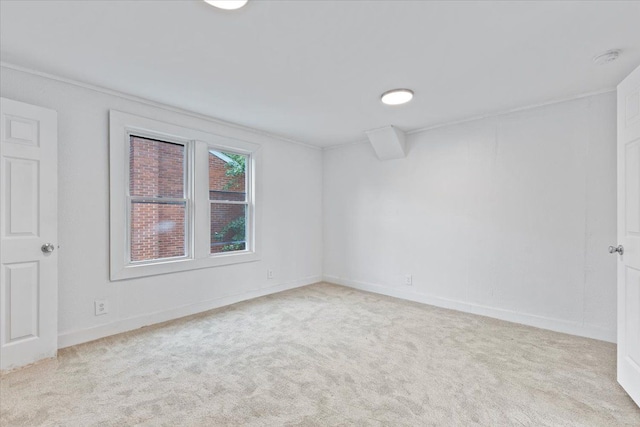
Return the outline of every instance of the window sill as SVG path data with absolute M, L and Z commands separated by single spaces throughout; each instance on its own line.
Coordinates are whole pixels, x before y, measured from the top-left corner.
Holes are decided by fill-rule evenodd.
M 111 271 L 110 280 L 114 281 L 179 272 L 200 269 L 258 261 L 260 258 L 259 254 L 255 252 L 244 252 L 240 253 L 233 253 L 221 255 L 213 255 L 206 258 L 192 259 L 177 259 L 141 264 L 131 264 L 126 266 L 118 271 Z

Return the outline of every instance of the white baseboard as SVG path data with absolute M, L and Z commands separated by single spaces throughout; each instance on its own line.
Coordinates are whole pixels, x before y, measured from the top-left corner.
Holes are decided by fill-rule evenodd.
M 523 313 L 466 302 L 439 297 L 402 289 L 347 279 L 340 277 L 324 275 L 323 281 L 353 288 L 439 307 L 475 314 L 544 329 L 615 343 L 617 338 L 615 330 L 608 330 L 565 320 Z
M 142 315 L 118 320 L 110 323 L 86 329 L 61 333 L 58 337 L 58 348 L 63 348 L 87 342 L 163 322 L 176 319 L 259 297 L 320 282 L 322 278 L 318 276 L 314 276 L 268 287 L 257 289 L 251 291 L 181 306 L 171 309 Z

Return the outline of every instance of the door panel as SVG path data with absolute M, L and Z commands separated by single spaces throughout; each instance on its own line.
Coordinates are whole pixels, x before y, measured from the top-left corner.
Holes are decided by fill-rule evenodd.
M 640 232 L 640 201 L 637 196 L 640 192 L 640 140 L 626 146 L 625 163 L 626 174 L 625 178 L 626 188 L 625 196 L 626 200 L 626 216 L 625 220 L 627 233 L 636 233 Z
M 640 313 L 635 308 L 640 306 L 640 271 L 633 268 L 627 268 L 625 280 L 626 291 L 625 292 L 626 298 L 625 305 L 626 303 L 625 311 L 627 314 L 625 321 L 626 337 L 626 344 L 628 356 L 636 365 L 640 365 L 640 335 L 636 334 L 638 328 L 633 326 L 640 323 Z
M 38 336 L 38 305 L 39 295 L 38 272 L 38 262 L 23 263 L 6 265 L 6 286 L 8 306 L 8 315 L 9 321 L 7 325 L 9 329 L 8 334 L 8 342 L 14 342 L 21 339 L 29 338 Z
M 7 236 L 19 236 L 23 235 L 38 236 L 38 172 L 39 166 L 38 161 L 6 158 L 5 163 L 7 174 L 6 188 L 7 194 L 6 200 L 7 216 Z
M 618 87 L 618 198 L 618 243 L 623 245 L 624 253 L 618 257 L 618 381 L 629 394 L 636 403 L 640 405 L 640 66 L 626 78 Z
M 39 121 L 25 117 L 17 117 L 10 114 L 7 114 L 3 116 L 6 122 L 5 125 L 6 132 L 5 141 L 9 143 L 30 145 L 35 147 L 39 146 Z
M 57 351 L 57 250 L 51 253 L 45 253 L 40 249 L 45 242 L 57 245 L 57 115 L 54 111 L 2 98 L 0 113 L 0 283 L 0 370 L 7 370 L 35 362 L 41 359 L 55 356 Z

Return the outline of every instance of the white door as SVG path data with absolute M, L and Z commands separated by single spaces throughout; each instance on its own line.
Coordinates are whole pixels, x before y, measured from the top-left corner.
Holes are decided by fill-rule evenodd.
M 618 381 L 636 403 L 640 405 L 640 66 L 620 84 L 617 91 L 618 138 L 617 142 L 618 164 L 618 245 L 618 253 L 618 364 L 617 369 Z
M 57 352 L 57 257 L 57 209 L 57 112 L 0 97 L 0 244 L 0 370 L 7 370 L 32 363 L 45 358 L 55 357 Z

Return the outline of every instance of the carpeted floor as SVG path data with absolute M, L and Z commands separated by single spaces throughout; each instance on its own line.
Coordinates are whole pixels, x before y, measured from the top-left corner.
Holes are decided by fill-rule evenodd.
M 456 312 L 326 284 L 317 284 L 62 350 L 58 359 L 3 376 L 0 387 L 0 426 L 214 426 L 237 425 L 260 426 L 302 425 L 415 426 L 640 426 L 640 411 L 615 381 L 615 345 Z

